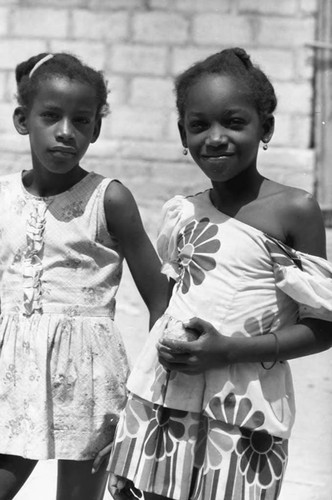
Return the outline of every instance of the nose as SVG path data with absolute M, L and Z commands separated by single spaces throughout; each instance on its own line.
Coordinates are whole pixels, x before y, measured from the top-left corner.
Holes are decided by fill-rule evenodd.
M 73 128 L 70 120 L 69 119 L 64 117 L 58 123 L 56 134 L 57 139 L 60 140 L 66 141 L 70 140 L 74 137 Z
M 214 146 L 219 146 L 225 144 L 227 144 L 228 140 L 228 138 L 224 127 L 219 124 L 214 124 L 216 125 L 211 126 L 206 142 L 207 145 Z

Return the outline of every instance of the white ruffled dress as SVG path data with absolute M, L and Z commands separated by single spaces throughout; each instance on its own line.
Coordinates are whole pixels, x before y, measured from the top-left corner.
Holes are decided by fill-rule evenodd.
M 155 346 L 170 321 L 185 321 L 196 316 L 212 323 L 223 335 L 242 337 L 263 335 L 296 323 L 300 318 L 314 317 L 332 321 L 332 266 L 324 259 L 294 251 L 260 231 L 220 212 L 211 203 L 209 190 L 187 198 L 177 196 L 165 204 L 157 248 L 163 261 L 163 272 L 176 281 L 166 314 L 155 324 L 128 380 L 130 397 L 119 423 L 110 467 L 116 474 L 130 478 L 138 488 L 177 500 L 273 500 L 278 497 L 287 460 L 287 445 L 295 415 L 295 406 L 291 373 L 288 362 L 277 362 L 271 370 L 264 369 L 261 363 L 241 363 L 195 375 L 166 371 L 159 363 Z
M 45 198 L 33 196 L 26 191 L 21 180 L 21 172 L 0 178 L 0 289 L 1 311 L 0 346 L 0 453 L 17 455 L 32 459 L 62 459 L 83 460 L 92 459 L 100 449 L 111 441 L 117 420 L 126 398 L 125 384 L 129 369 L 122 339 L 114 323 L 115 299 L 121 276 L 123 256 L 118 241 L 108 233 L 104 209 L 104 194 L 110 180 L 94 173 L 89 174 L 65 193 Z

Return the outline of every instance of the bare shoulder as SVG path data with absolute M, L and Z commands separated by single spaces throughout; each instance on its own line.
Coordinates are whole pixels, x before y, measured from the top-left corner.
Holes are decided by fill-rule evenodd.
M 325 246 L 325 229 L 322 214 L 318 203 L 314 196 L 306 191 L 301 189 L 286 186 L 280 191 L 281 201 L 281 213 L 283 218 L 283 222 L 288 242 L 292 247 L 303 252 L 319 255 L 325 257 L 326 253 Z
M 104 205 L 106 218 L 109 230 L 115 234 L 125 232 L 127 227 L 131 225 L 140 225 L 141 223 L 140 217 L 137 205 L 133 195 L 129 189 L 119 181 L 111 181 L 105 190 Z

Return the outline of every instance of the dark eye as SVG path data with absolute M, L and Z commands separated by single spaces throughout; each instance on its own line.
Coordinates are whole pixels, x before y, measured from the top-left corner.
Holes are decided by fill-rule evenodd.
M 206 129 L 208 126 L 206 122 L 199 120 L 194 120 L 196 121 L 189 122 L 188 127 L 190 131 L 194 133 L 198 133 Z
M 58 114 L 56 112 L 52 111 L 46 111 L 41 114 L 42 118 L 43 118 L 47 121 L 53 121 L 57 120 L 58 116 Z
M 228 126 L 233 129 L 238 130 L 242 129 L 245 125 L 245 123 L 246 123 L 244 119 L 239 117 L 234 117 L 229 120 Z
M 87 117 L 83 116 L 77 116 L 79 117 L 75 117 L 74 120 L 76 123 L 84 125 L 88 125 L 91 121 L 91 119 Z

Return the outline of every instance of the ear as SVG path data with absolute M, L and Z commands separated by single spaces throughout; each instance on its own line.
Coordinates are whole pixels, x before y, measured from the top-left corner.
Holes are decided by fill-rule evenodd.
M 27 108 L 22 106 L 18 106 L 14 111 L 13 115 L 13 119 L 14 125 L 17 131 L 20 135 L 28 135 L 29 133 L 27 122 L 27 114 L 28 116 Z
M 264 124 L 263 122 L 262 127 L 263 131 L 261 140 L 265 143 L 268 143 L 271 139 L 273 135 L 274 131 L 275 120 L 273 115 L 268 115 L 265 119 Z
M 178 127 L 181 139 L 182 144 L 184 148 L 187 148 L 187 141 L 185 129 L 182 121 L 178 121 Z
M 92 138 L 90 142 L 93 143 L 97 140 L 100 134 L 101 128 L 102 119 L 100 118 L 98 118 L 95 123 L 95 125 Z

